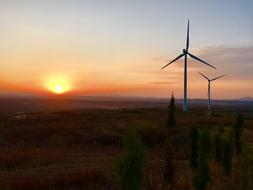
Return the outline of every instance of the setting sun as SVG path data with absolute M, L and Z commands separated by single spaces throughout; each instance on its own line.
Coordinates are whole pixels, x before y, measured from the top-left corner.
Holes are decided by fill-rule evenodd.
M 60 94 L 64 93 L 64 89 L 62 85 L 56 85 L 54 91 L 56 94 Z
M 46 81 L 45 85 L 48 90 L 56 94 L 63 94 L 71 90 L 72 89 L 70 83 L 66 78 L 60 77 L 51 77 Z

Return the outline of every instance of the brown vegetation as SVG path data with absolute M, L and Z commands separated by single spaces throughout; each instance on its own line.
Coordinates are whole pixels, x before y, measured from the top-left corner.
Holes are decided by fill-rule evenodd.
M 122 151 L 122 138 L 127 128 L 135 128 L 141 139 L 148 148 L 148 164 L 145 170 L 144 182 L 144 188 L 148 190 L 162 189 L 163 176 L 165 163 L 164 158 L 164 153 L 166 134 L 165 128 L 167 116 L 167 112 L 166 108 L 135 108 L 131 109 L 108 110 L 96 109 L 34 113 L 26 113 L 24 117 L 16 117 L 16 114 L 4 114 L 0 115 L 1 124 L 0 129 L 0 190 L 62 189 L 114 189 L 117 187 L 113 173 L 112 166 L 115 158 Z M 189 133 L 192 126 L 196 126 L 200 128 L 206 127 L 210 129 L 211 133 L 220 126 L 224 126 L 225 133 L 230 128 L 232 129 L 236 116 L 232 113 L 226 114 L 219 112 L 209 116 L 204 112 L 195 108 L 194 111 L 185 114 L 179 111 L 176 112 L 177 122 L 177 126 L 174 128 L 172 141 L 173 145 L 173 163 L 175 170 L 175 180 L 174 189 L 193 189 L 192 182 L 192 172 L 188 162 L 189 154 Z M 239 158 L 234 158 L 232 173 L 230 177 L 223 176 L 222 170 L 212 157 L 210 164 L 211 182 L 209 185 L 210 189 L 239 189 L 250 184 L 245 183 L 251 183 L 246 179 L 253 176 L 252 171 L 247 169 L 252 168 L 253 150 L 253 118 L 247 117 L 244 124 L 243 141 L 243 156 Z

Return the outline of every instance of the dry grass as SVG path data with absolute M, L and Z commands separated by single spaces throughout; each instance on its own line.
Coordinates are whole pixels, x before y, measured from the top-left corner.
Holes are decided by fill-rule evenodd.
M 138 108 L 134 109 L 105 110 L 97 109 L 55 112 L 51 113 L 36 113 L 27 114 L 26 118 L 18 119 L 13 115 L 1 115 L 0 136 L 0 190 L 65 189 L 114 189 L 116 186 L 112 171 L 112 164 L 115 157 L 122 149 L 122 138 L 127 128 L 132 127 L 136 129 L 144 143 L 149 147 L 148 156 L 149 161 L 145 176 L 144 185 L 147 190 L 163 189 L 162 184 L 162 175 L 164 163 L 163 157 L 165 133 L 164 129 L 167 112 L 165 108 Z M 223 126 L 227 129 L 233 126 L 235 119 L 234 112 L 226 114 L 217 111 L 214 115 L 209 116 L 204 112 L 196 108 L 187 114 L 177 111 L 177 126 L 174 131 L 173 141 L 174 147 L 173 163 L 176 169 L 176 178 L 175 189 L 192 189 L 191 180 L 192 174 L 188 164 L 188 137 L 190 126 L 196 126 L 200 128 L 207 127 L 213 130 L 219 126 Z M 248 117 L 245 123 L 245 128 L 243 136 L 243 143 L 247 145 L 247 150 L 253 158 L 253 118 Z M 220 189 L 221 180 L 227 180 L 226 186 L 234 185 L 230 181 L 224 178 L 219 168 L 215 162 L 210 162 L 211 172 L 215 182 L 210 188 L 215 189 Z

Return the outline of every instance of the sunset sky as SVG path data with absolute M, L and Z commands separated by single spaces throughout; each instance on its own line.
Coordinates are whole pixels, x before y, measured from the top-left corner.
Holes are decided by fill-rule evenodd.
M 172 64 L 164 70 L 160 70 L 160 68 L 181 53 L 185 47 L 187 19 L 190 19 L 190 51 L 218 69 L 215 70 L 190 59 L 188 77 L 188 94 L 190 98 L 207 98 L 207 81 L 198 75 L 199 70 L 211 78 L 223 74 L 227 76 L 212 83 L 212 97 L 216 99 L 227 99 L 253 96 L 253 0 L 247 0 L 118 0 L 0 0 L 0 94 L 19 94 L 44 95 L 59 84 L 66 88 L 67 94 L 80 95 L 130 96 L 167 97 L 173 92 L 179 98 L 183 98 L 183 60 Z

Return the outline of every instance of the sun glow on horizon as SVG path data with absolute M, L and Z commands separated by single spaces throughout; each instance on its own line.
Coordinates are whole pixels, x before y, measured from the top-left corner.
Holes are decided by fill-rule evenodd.
M 59 77 L 50 77 L 52 78 L 48 79 L 46 83 L 45 84 L 45 85 L 47 89 L 48 90 L 56 94 L 63 94 L 71 90 L 72 88 L 71 84 L 70 84 L 69 80 L 65 79 L 67 78 Z
M 64 89 L 62 85 L 56 85 L 54 91 L 56 94 L 60 94 L 64 93 Z

